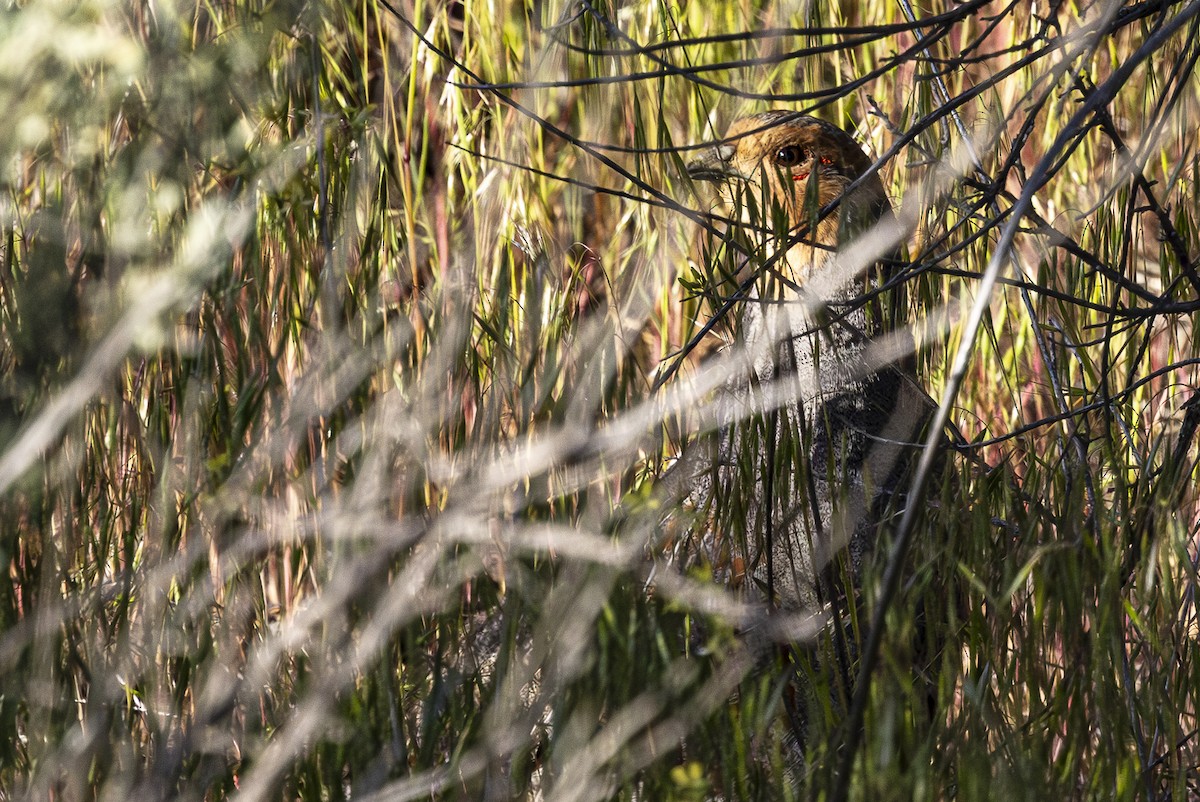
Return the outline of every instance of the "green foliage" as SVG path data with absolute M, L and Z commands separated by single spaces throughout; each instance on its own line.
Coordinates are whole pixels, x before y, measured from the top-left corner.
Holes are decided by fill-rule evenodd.
M 846 798 L 1183 799 L 1197 795 L 1197 365 L 1198 311 L 1197 2 L 1076 7 L 934 2 L 914 28 L 896 3 L 819 3 L 131 2 L 45 0 L 0 12 L 0 564 L 0 798 L 147 798 L 772 800 Z M 910 226 L 903 280 L 921 380 L 935 399 L 950 395 L 961 441 L 928 491 L 897 597 L 883 600 L 870 579 L 837 628 L 753 609 L 696 560 L 689 533 L 699 515 L 671 469 L 704 427 L 713 337 L 732 337 L 731 318 L 704 328 L 742 280 L 735 252 L 681 170 L 738 116 L 775 107 L 802 109 L 850 129 L 877 157 L 892 200 Z M 870 676 L 861 745 L 850 751 L 846 719 L 858 654 L 836 638 L 879 625 L 886 633 Z M 1017 227 L 961 386 L 949 367 L 964 342 L 963 320 L 1009 224 Z

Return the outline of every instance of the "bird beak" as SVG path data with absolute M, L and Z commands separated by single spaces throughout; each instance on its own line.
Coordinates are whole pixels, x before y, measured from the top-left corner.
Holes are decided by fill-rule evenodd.
M 705 153 L 701 158 L 686 164 L 686 172 L 691 179 L 697 181 L 722 181 L 742 176 L 732 166 L 732 160 L 736 150 L 733 145 L 723 144 L 715 147 Z

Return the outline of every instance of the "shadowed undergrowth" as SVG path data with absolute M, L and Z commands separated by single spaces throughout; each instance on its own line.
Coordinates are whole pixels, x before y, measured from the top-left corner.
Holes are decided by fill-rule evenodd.
M 0 544 L 0 796 L 16 798 L 479 799 L 740 799 L 823 798 L 1184 799 L 1197 794 L 1197 329 L 1200 313 L 1197 171 L 1199 2 L 1053 5 L 936 2 L 908 21 L 902 4 L 710 4 L 114 3 L 30 3 L 0 15 L 0 95 L 3 99 L 0 297 Z M 711 580 L 713 566 L 687 563 L 695 511 L 669 470 L 712 421 L 709 400 L 729 367 L 714 343 L 731 337 L 735 308 L 708 333 L 703 327 L 736 291 L 737 260 L 680 169 L 738 116 L 770 108 L 800 109 L 851 130 L 872 154 L 906 229 L 903 315 L 919 335 L 918 375 L 935 400 L 949 399 L 959 442 L 930 486 L 895 598 L 881 600 L 872 581 L 849 615 L 853 632 L 884 626 L 859 743 L 848 744 L 845 676 L 790 644 L 833 637 L 805 616 L 767 616 Z M 797 722 L 798 688 L 823 701 Z M 952 375 L 955 354 L 974 343 L 962 377 Z M 977 298 L 985 310 L 977 335 L 968 324 Z

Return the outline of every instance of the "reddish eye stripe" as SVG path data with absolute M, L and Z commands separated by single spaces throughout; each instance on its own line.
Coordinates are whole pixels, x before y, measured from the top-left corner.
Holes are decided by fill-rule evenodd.
M 793 175 L 793 181 L 801 181 L 806 180 L 809 176 L 811 172 L 804 172 Z M 833 159 L 827 156 L 821 156 L 818 161 L 823 165 L 833 165 L 834 163 Z

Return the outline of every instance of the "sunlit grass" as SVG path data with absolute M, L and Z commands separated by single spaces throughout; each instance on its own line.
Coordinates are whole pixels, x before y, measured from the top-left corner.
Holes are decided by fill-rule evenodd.
M 1018 233 L 950 417 L 964 439 L 935 480 L 886 627 L 847 792 L 851 798 L 1183 799 L 1196 794 L 1197 324 L 1197 43 L 1194 16 L 1118 84 L 1107 84 L 1157 32 L 1197 4 L 1060 9 L 1053 26 L 1024 6 L 933 4 L 920 48 L 898 4 L 489 4 L 107 3 L 29 3 L 0 17 L 3 262 L 0 266 L 0 551 L 9 570 L 0 595 L 0 796 L 40 798 L 519 798 L 663 800 L 829 798 L 837 784 L 851 673 L 830 670 L 834 634 L 792 617 L 767 617 L 711 579 L 722 568 L 695 561 L 687 530 L 700 518 L 670 467 L 706 424 L 703 386 L 721 388 L 722 356 L 696 335 L 729 293 L 730 254 L 680 170 L 738 116 L 775 107 L 803 109 L 849 129 L 877 157 L 892 203 L 909 217 L 906 318 L 922 333 L 917 375 L 936 400 L 946 393 L 965 315 L 1012 210 L 1047 151 L 1090 97 L 1112 88 L 1112 99 L 1077 124 L 1078 146 L 1053 165 Z M 860 636 L 875 623 L 876 586 L 867 582 L 849 628 Z M 801 632 L 817 649 L 787 648 Z

